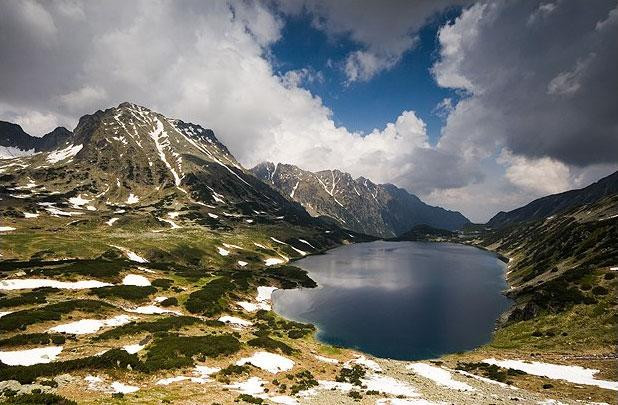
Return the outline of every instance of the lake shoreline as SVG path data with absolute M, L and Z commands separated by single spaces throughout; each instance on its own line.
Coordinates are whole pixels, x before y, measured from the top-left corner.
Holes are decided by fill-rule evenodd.
M 283 318 L 312 324 L 316 330 L 312 337 L 319 343 L 347 349 L 385 359 L 393 359 L 399 361 L 419 361 L 437 358 L 460 351 L 459 349 L 449 350 L 438 350 L 442 353 L 406 357 L 401 355 L 395 356 L 387 356 L 376 353 L 376 349 L 366 349 L 361 345 L 345 343 L 335 343 L 327 337 L 322 337 L 318 338 L 318 335 L 323 334 L 329 327 L 322 322 L 317 322 L 314 320 L 309 320 L 296 316 L 290 314 L 289 310 L 281 310 L 280 306 L 277 311 L 273 304 L 273 311 Z M 513 304 L 508 301 L 506 309 L 500 311 L 496 317 L 492 319 L 489 339 L 482 343 L 476 344 L 462 350 L 470 351 L 489 343 L 493 338 L 493 334 L 497 327 L 500 318 L 504 312 Z M 306 259 L 310 256 L 317 257 L 324 256 L 328 254 L 332 254 L 333 250 L 340 249 L 346 246 L 357 246 L 366 244 L 369 242 L 355 242 L 348 245 L 344 244 L 330 249 L 308 255 L 301 259 Z M 298 266 L 298 261 L 300 258 L 289 262 L 308 272 L 309 277 L 317 283 L 319 287 L 324 287 L 323 283 L 308 269 L 304 266 Z M 505 276 L 506 272 L 506 266 L 500 266 L 501 270 L 499 272 L 500 282 L 508 287 Z M 437 246 L 445 244 L 431 241 L 414 242 L 420 245 Z M 386 243 L 395 245 L 403 242 L 389 241 L 378 239 L 370 243 Z M 479 249 L 490 254 L 494 258 L 504 262 L 496 253 L 487 249 Z M 460 243 L 454 243 L 450 241 L 443 241 L 448 242 L 454 246 L 467 247 L 478 247 Z M 502 297 L 507 298 L 504 293 L 507 289 L 501 288 L 498 292 Z M 315 290 L 301 288 L 293 291 L 304 291 Z M 441 252 L 434 252 L 435 255 L 441 256 Z M 450 260 L 457 260 L 457 256 L 453 256 Z M 461 254 L 464 252 L 453 252 L 453 254 Z M 480 267 L 476 271 L 484 272 Z M 464 320 L 461 324 L 468 325 Z M 403 241 L 406 244 L 411 242 Z M 282 305 L 281 300 L 278 305 Z

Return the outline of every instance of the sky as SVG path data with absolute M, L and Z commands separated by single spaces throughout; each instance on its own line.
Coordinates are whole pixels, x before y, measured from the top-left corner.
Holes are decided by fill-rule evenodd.
M 130 101 L 174 117 L 211 128 L 246 168 L 265 160 L 295 164 L 307 170 L 338 169 L 405 188 L 428 203 L 460 211 L 474 221 L 483 223 L 500 210 L 511 210 L 541 196 L 582 187 L 618 169 L 618 76 L 614 71 L 618 61 L 618 4 L 616 0 L 492 1 L 437 0 L 428 1 L 366 0 L 360 4 L 353 0 L 180 1 L 142 0 L 131 1 L 5 0 L 0 3 L 0 119 L 18 123 L 31 135 L 40 136 L 60 125 L 73 129 L 82 115 Z

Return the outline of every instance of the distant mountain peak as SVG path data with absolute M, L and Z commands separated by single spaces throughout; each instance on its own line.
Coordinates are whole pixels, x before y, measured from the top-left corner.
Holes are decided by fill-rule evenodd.
M 290 164 L 263 162 L 251 169 L 256 176 L 274 187 L 291 200 L 298 202 L 313 216 L 325 216 L 333 219 L 343 227 L 358 232 L 384 237 L 392 237 L 404 233 L 416 225 L 424 224 L 439 228 L 454 230 L 469 222 L 462 214 L 427 205 L 417 197 L 391 184 L 376 184 L 362 176 L 355 179 L 348 173 L 336 169 L 311 172 Z
M 25 132 L 20 125 L 4 121 L 0 121 L 0 159 L 4 159 L 14 157 L 31 155 L 38 152 L 49 151 L 54 149 L 62 145 L 72 137 L 72 132 L 63 127 L 58 127 L 41 137 L 35 137 Z

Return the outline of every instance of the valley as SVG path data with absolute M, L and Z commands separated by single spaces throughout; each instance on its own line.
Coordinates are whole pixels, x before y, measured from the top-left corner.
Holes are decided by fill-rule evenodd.
M 82 117 L 74 131 L 65 134 L 56 146 L 37 149 L 17 130 L 1 146 L 11 153 L 0 161 L 0 389 L 4 403 L 282 403 L 460 404 L 497 403 L 615 403 L 616 384 L 615 355 L 617 313 L 616 290 L 618 200 L 612 188 L 547 215 L 519 217 L 515 220 L 495 220 L 496 228 L 471 224 L 463 215 L 427 205 L 406 192 L 400 200 L 393 197 L 405 191 L 366 181 L 367 191 L 336 193 L 335 183 L 348 182 L 353 188 L 363 181 L 336 171 L 315 174 L 279 164 L 278 171 L 305 178 L 306 184 L 288 174 L 277 179 L 270 164 L 271 182 L 263 182 L 263 175 L 243 168 L 211 130 L 165 116 L 129 102 Z M 411 240 L 458 242 L 487 249 L 510 259 L 506 273 L 507 295 L 515 304 L 502 316 L 490 342 L 474 350 L 411 361 L 381 359 L 350 349 L 319 343 L 314 325 L 285 319 L 271 309 L 274 289 L 320 288 L 294 261 L 346 245 L 405 235 Z M 398 219 L 413 211 L 420 214 L 405 224 Z M 364 219 L 354 226 L 345 226 L 352 216 Z M 357 204 L 385 199 L 366 209 Z M 537 361 L 536 369 L 514 360 Z M 615 174 L 603 183 L 616 184 Z

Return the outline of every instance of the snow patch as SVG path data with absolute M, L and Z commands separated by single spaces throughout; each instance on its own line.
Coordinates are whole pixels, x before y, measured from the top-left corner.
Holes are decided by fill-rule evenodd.
M 0 351 L 0 361 L 5 364 L 11 366 L 27 366 L 54 361 L 64 348 L 61 346 L 51 346 L 47 347 L 15 351 Z
M 69 202 L 74 207 L 72 208 L 80 209 L 83 207 L 82 206 L 92 201 L 84 198 L 83 199 L 80 193 L 77 197 L 73 197 L 69 198 Z
M 126 201 L 126 204 L 135 204 L 139 202 L 139 197 L 136 195 L 132 193 L 131 192 Z
M 6 232 L 15 230 L 16 228 L 8 226 L 0 226 L 0 232 Z
M 435 382 L 436 384 L 452 389 L 464 391 L 477 391 L 472 387 L 465 383 L 454 380 L 450 372 L 439 367 L 430 365 L 425 363 L 414 363 L 406 366 L 406 368 L 422 376 Z
M 143 314 L 147 315 L 158 314 L 172 313 L 178 315 L 183 315 L 179 312 L 158 307 L 154 305 L 147 305 L 131 309 L 124 309 L 128 312 Z
M 317 250 L 317 248 L 307 241 L 303 239 L 297 239 L 301 242 L 311 247 L 312 248 Z
M 112 392 L 115 393 L 121 393 L 126 394 L 135 392 L 139 390 L 139 387 L 135 386 L 127 385 L 123 383 L 119 382 L 112 382 L 111 387 Z
M 406 382 L 398 380 L 394 378 L 386 376 L 374 374 L 372 374 L 366 378 L 361 379 L 362 384 L 367 386 L 367 390 L 372 390 L 396 396 L 401 396 L 411 398 L 420 396 L 413 386 Z
M 295 192 L 298 186 L 300 181 L 297 181 L 290 194 L 290 198 L 292 198 L 293 200 Z
M 174 179 L 176 187 L 181 184 L 181 179 L 176 171 L 167 160 L 165 153 L 165 148 L 170 148 L 170 143 L 168 134 L 165 130 L 163 125 L 160 120 L 156 119 L 156 127 L 149 135 L 154 142 L 159 155 L 159 158 L 170 171 Z
M 255 304 L 250 302 L 244 301 L 239 301 L 241 302 L 236 302 L 236 304 L 243 308 L 246 311 L 251 312 L 255 312 L 260 309 L 270 310 L 270 306 L 268 306 L 268 309 L 264 308 L 260 308 L 262 307 L 258 304 Z
M 245 301 L 237 302 L 237 305 L 241 306 L 245 310 L 249 312 L 254 312 L 258 310 L 271 310 L 270 300 L 271 301 L 272 292 L 278 288 L 275 287 L 259 286 L 257 289 L 258 293 L 256 297 L 257 304 Z
M 111 218 L 111 219 L 105 222 L 108 226 L 112 226 L 119 218 L 115 217 L 116 218 Z
M 16 147 L 8 146 L 0 146 L 0 159 L 11 159 L 15 158 L 20 157 L 30 156 L 35 154 L 34 148 L 29 150 L 23 150 Z
M 135 344 L 131 344 L 133 345 L 127 345 L 123 346 L 123 348 L 126 352 L 130 354 L 134 354 L 137 353 L 145 348 L 145 345 Z
M 0 281 L 0 290 L 10 290 L 31 289 L 45 287 L 49 287 L 61 289 L 83 289 L 98 288 L 112 285 L 113 284 L 98 281 L 96 280 L 86 280 L 74 282 L 65 282 L 49 279 L 9 279 Z
M 273 237 L 270 237 L 270 239 L 277 243 L 284 245 L 288 245 L 287 243 Z
M 266 266 L 271 266 L 285 263 L 286 262 L 282 259 L 278 258 L 268 258 L 264 261 Z
M 222 256 L 228 256 L 230 252 L 227 250 L 221 247 L 217 247 L 217 249 L 218 253 Z
M 224 386 L 226 388 L 232 389 L 240 393 L 246 394 L 259 397 L 264 398 L 266 397 L 264 389 L 265 381 L 258 377 L 252 377 L 247 380 Z
M 237 263 L 240 267 L 244 267 L 248 265 L 248 262 L 240 260 L 238 260 Z
M 291 360 L 280 355 L 262 351 L 254 353 L 251 357 L 243 358 L 236 362 L 236 365 L 240 365 L 251 364 L 256 367 L 274 374 L 280 372 L 289 370 L 293 368 L 295 363 Z
M 35 218 L 36 218 L 40 215 L 37 213 L 35 213 L 23 212 L 24 215 L 26 219 Z
M 224 316 L 223 316 L 218 319 L 221 322 L 228 323 L 233 325 L 245 327 L 243 326 L 251 326 L 252 322 L 249 321 L 244 319 L 232 316 L 226 316 L 228 315 Z
M 129 260 L 140 263 L 148 263 L 148 260 L 125 248 L 115 245 L 109 245 L 120 250 L 124 252 Z
M 83 147 L 83 145 L 71 145 L 63 149 L 53 151 L 47 156 L 46 160 L 50 163 L 54 164 L 67 159 L 75 156 Z
M 274 287 L 262 286 L 258 286 L 257 289 L 258 294 L 257 295 L 256 299 L 258 302 L 262 302 L 269 301 L 272 299 L 272 293 L 278 288 Z
M 382 370 L 378 363 L 373 360 L 368 359 L 368 358 L 363 355 L 358 355 L 357 358 L 351 361 L 345 363 L 344 366 L 350 367 L 349 366 L 351 362 L 352 362 L 356 364 L 364 366 L 369 369 L 375 372 L 381 372 Z
M 162 379 L 157 381 L 155 385 L 169 385 L 173 383 L 187 380 L 196 383 L 200 383 L 200 384 L 212 381 L 209 376 L 221 370 L 218 368 L 213 368 L 199 365 L 194 368 L 193 372 L 194 376 L 193 377 L 187 376 L 177 376 L 169 378 Z
M 44 209 L 47 211 L 53 216 L 67 216 L 82 215 L 82 212 L 64 211 L 56 208 L 52 206 L 49 206 Z
M 290 245 L 290 249 L 291 248 L 302 256 L 306 256 L 307 254 L 307 252 L 301 250 L 294 247 L 295 246 Z
M 618 382 L 605 380 L 598 380 L 593 377 L 600 371 L 595 369 L 589 369 L 578 366 L 569 366 L 538 362 L 532 362 L 530 363 L 519 360 L 497 360 L 494 358 L 484 359 L 483 362 L 505 368 L 510 368 L 523 371 L 529 374 L 556 379 L 563 380 L 577 384 L 591 385 L 606 389 L 618 391 Z
M 123 278 L 122 283 L 123 285 L 144 286 L 150 286 L 151 284 L 149 280 L 145 277 L 140 275 L 133 274 L 129 274 Z
M 514 390 L 518 390 L 518 388 L 514 386 L 484 377 L 471 373 L 461 370 L 453 370 L 457 373 L 486 383 L 491 384 L 497 385 L 503 388 L 506 388 Z
M 127 315 L 119 315 L 109 319 L 102 320 L 90 319 L 85 319 L 74 322 L 63 324 L 50 328 L 49 331 L 62 333 L 75 334 L 88 334 L 95 333 L 100 329 L 104 327 L 120 326 L 131 322 L 134 318 Z

